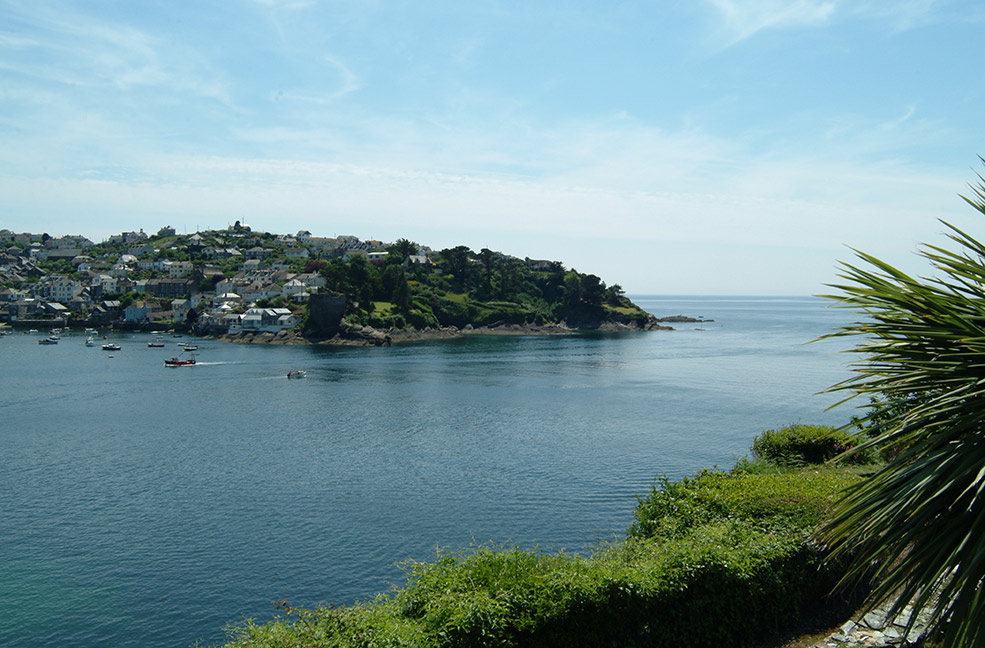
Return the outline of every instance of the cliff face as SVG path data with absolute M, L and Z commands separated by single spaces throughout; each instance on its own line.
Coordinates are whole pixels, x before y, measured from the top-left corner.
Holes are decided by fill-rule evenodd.
M 345 310 L 346 301 L 344 295 L 337 295 L 325 293 L 319 293 L 310 296 L 308 319 L 304 329 L 305 337 L 320 339 L 326 339 L 331 338 L 339 332 Z

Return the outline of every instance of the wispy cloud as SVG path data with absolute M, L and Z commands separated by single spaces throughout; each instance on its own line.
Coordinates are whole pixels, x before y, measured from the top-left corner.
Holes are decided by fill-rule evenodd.
M 867 19 L 877 21 L 888 26 L 894 31 L 905 31 L 943 20 L 957 18 L 957 16 L 945 17 L 941 11 L 944 7 L 944 3 L 939 0 L 896 0 L 892 2 L 862 2 L 845 5 L 846 12 Z M 960 19 L 964 20 L 972 17 L 967 13 L 963 13 Z
M 827 24 L 837 7 L 835 2 L 814 0 L 707 0 L 717 11 L 721 20 L 720 29 L 723 35 L 721 50 L 751 37 L 764 30 L 812 27 Z
M 111 87 L 124 91 L 141 87 L 161 88 L 229 102 L 227 83 L 210 76 L 210 68 L 191 46 L 166 41 L 161 37 L 129 25 L 96 19 L 67 7 L 32 3 L 7 9 L 20 24 L 28 25 L 33 35 L 29 38 L 8 33 L 0 35 L 0 52 L 6 50 L 9 59 L 2 64 L 5 69 L 16 71 L 20 78 L 51 82 L 74 88 L 90 88 Z
M 253 0 L 258 4 L 268 7 L 273 7 L 278 9 L 295 10 L 306 9 L 316 4 L 315 0 Z
M 971 23 L 985 21 L 985 9 L 975 6 L 952 7 L 953 3 L 946 0 L 897 0 L 893 2 L 871 1 L 850 2 L 841 0 L 706 0 L 715 10 L 719 20 L 718 29 L 715 37 L 719 51 L 769 30 L 814 28 L 829 26 L 837 19 L 847 20 L 853 19 L 879 23 L 891 32 L 902 32 L 941 22 L 954 22 Z

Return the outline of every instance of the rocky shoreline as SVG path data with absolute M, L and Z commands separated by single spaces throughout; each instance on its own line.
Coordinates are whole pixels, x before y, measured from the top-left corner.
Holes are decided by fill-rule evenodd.
M 294 330 L 285 330 L 277 333 L 265 332 L 242 332 L 234 334 L 207 335 L 201 337 L 230 342 L 253 344 L 373 346 L 382 346 L 426 340 L 443 339 L 482 335 L 507 336 L 538 335 L 573 335 L 590 331 L 619 332 L 634 332 L 654 330 L 673 330 L 673 327 L 667 326 L 655 319 L 642 325 L 628 324 L 612 321 L 601 322 L 590 327 L 572 328 L 563 323 L 539 325 L 531 324 L 507 324 L 477 327 L 470 325 L 460 328 L 452 326 L 439 328 L 378 330 L 373 327 L 344 323 L 332 338 L 318 338 L 306 336 Z

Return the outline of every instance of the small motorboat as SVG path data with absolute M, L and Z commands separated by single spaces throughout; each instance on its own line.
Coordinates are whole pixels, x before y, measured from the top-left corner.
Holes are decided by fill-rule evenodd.
M 148 342 L 146 346 L 151 347 L 163 348 L 165 345 L 163 338 L 159 337 L 152 341 Z
M 87 337 L 85 342 L 85 346 L 90 347 L 94 346 L 94 339 L 91 335 Z
M 295 370 L 288 373 L 287 376 L 288 379 L 298 379 L 306 377 L 306 371 L 302 370 Z
M 58 338 L 54 337 L 47 337 L 39 340 L 37 343 L 43 345 L 51 345 L 58 344 Z
M 117 351 L 121 349 L 120 345 L 113 343 L 108 343 L 101 346 L 102 350 L 109 351 Z
M 176 356 L 172 356 L 164 361 L 164 365 L 167 367 L 193 366 L 197 363 L 194 357 L 184 359 Z
M 193 351 L 198 350 L 198 347 L 194 345 L 187 343 L 182 346 L 184 351 Z

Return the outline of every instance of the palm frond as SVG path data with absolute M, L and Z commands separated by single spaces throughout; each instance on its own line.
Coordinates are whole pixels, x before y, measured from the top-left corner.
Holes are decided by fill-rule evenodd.
M 933 278 L 916 278 L 870 255 L 856 251 L 860 264 L 842 264 L 835 295 L 826 295 L 840 306 L 858 311 L 863 319 L 837 330 L 825 337 L 858 336 L 852 376 L 830 389 L 847 393 L 846 401 L 860 395 L 911 399 L 912 405 L 892 419 L 883 432 L 857 449 L 902 447 L 900 454 L 872 477 L 849 490 L 817 537 L 831 547 L 832 558 L 850 561 L 846 580 L 875 573 L 871 605 L 895 599 L 893 614 L 913 604 L 912 624 L 921 612 L 930 614 L 931 625 L 942 630 L 947 646 L 985 646 L 985 593 L 981 592 L 985 569 L 985 460 L 985 245 L 964 231 L 945 223 L 950 241 L 958 246 L 957 251 L 928 245 L 919 252 L 936 272 Z M 985 177 L 965 200 L 985 215 Z

